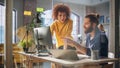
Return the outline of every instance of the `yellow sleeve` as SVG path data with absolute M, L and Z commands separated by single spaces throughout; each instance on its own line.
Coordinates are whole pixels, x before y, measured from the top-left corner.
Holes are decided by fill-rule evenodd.
M 73 37 L 71 36 L 72 32 L 73 26 L 73 21 L 71 19 L 70 22 L 68 29 L 67 36 L 69 37 Z
M 51 34 L 53 35 L 54 34 L 55 26 L 55 22 L 53 22 L 50 26 Z

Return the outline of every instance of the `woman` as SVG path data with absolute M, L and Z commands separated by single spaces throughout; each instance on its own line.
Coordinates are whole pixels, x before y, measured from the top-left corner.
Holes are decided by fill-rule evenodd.
M 72 34 L 72 27 L 73 29 L 72 25 L 73 27 L 73 22 L 70 18 L 70 9 L 67 5 L 63 4 L 58 4 L 54 6 L 52 15 L 54 20 L 54 21 L 51 26 L 50 25 L 52 35 L 55 34 L 56 40 L 57 40 L 56 45 L 57 48 L 62 49 L 63 49 L 64 43 L 63 38 L 68 37 L 72 39 L 71 32 Z M 68 47 L 68 49 L 71 48 L 73 47 Z

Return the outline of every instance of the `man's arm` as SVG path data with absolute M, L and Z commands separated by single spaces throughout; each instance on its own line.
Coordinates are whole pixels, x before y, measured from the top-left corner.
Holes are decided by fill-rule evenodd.
M 86 54 L 87 50 L 86 48 L 82 46 L 78 43 L 74 41 L 69 38 L 64 38 L 64 41 L 68 42 L 66 43 L 73 47 L 75 47 L 78 53 Z
M 108 57 L 108 40 L 105 34 L 102 34 L 101 37 L 101 56 L 106 57 Z

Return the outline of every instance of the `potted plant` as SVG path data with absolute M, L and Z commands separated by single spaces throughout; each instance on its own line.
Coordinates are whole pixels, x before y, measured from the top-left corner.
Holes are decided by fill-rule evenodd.
M 18 45 L 18 46 L 22 47 L 25 52 L 27 52 L 29 47 L 32 47 L 30 46 L 34 45 L 33 34 L 33 28 L 42 26 L 42 22 L 43 24 L 42 20 L 41 15 L 43 12 L 38 12 L 37 15 L 34 16 L 34 14 L 32 20 L 30 23 L 26 24 L 26 26 L 24 26 L 20 27 L 17 31 L 17 35 L 20 40 L 21 40 Z M 39 19 L 39 17 L 40 17 L 40 18 Z
M 25 27 L 20 27 L 19 29 L 18 27 L 17 34 L 17 35 L 20 40 L 20 43 L 19 41 L 18 46 L 22 47 L 25 52 L 29 50 L 27 49 L 32 46 L 33 44 L 34 46 L 33 34 L 32 30 L 27 31 L 29 30 Z
M 29 46 L 30 48 L 33 44 L 35 42 L 31 39 L 29 40 L 23 40 L 19 42 L 18 46 L 22 47 L 24 52 L 28 52 Z

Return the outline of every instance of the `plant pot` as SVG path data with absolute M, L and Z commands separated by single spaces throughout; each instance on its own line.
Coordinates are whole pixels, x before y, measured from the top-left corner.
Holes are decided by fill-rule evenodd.
M 26 54 L 27 53 L 29 48 L 23 48 L 23 50 Z

